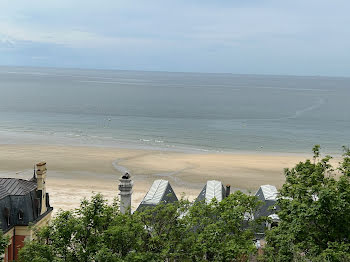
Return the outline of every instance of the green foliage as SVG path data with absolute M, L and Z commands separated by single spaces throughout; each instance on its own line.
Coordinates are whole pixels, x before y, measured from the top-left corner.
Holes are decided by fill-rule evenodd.
M 201 202 L 198 202 L 191 206 L 188 214 L 185 218 L 187 228 L 186 229 L 188 241 L 190 241 L 191 246 L 186 255 L 194 261 L 208 260 L 211 261 L 232 261 L 234 257 L 237 261 L 254 253 L 256 249 L 253 243 L 255 225 L 256 221 L 244 220 L 246 214 L 252 214 L 258 208 L 259 204 L 255 197 L 248 196 L 238 191 L 224 199 L 220 202 L 214 201 L 207 205 Z
M 63 261 L 55 256 L 54 251 L 52 246 L 43 244 L 39 242 L 35 241 L 26 244 L 23 250 L 23 252 L 21 252 L 21 261 L 43 262 L 56 262 Z
M 0 231 L 0 255 L 3 255 L 5 253 L 5 249 L 9 244 L 9 237 L 4 235 L 1 229 Z
M 244 220 L 245 214 L 254 212 L 259 204 L 255 197 L 249 196 L 237 191 L 219 203 L 215 200 L 211 203 L 207 204 L 200 202 L 193 203 L 183 200 L 170 204 L 161 204 L 153 208 L 148 208 L 140 212 L 136 212 L 132 215 L 119 213 L 117 204 L 108 205 L 99 193 L 88 200 L 83 200 L 79 209 L 72 211 L 60 211 L 50 225 L 37 231 L 35 240 L 26 244 L 20 252 L 20 261 L 98 261 L 102 262 L 133 261 L 243 261 L 256 251 L 253 241 L 255 228 L 253 222 Z
M 318 157 L 319 159 L 320 153 L 320 145 L 315 145 L 312 150 L 314 154 L 313 158 L 315 161 Z
M 279 226 L 266 233 L 267 245 L 265 249 L 265 261 L 350 261 L 350 172 L 350 158 L 349 150 L 345 148 L 345 153 L 337 171 L 334 170 L 330 163 L 330 155 L 320 159 L 319 146 L 314 147 L 314 163 L 308 160 L 297 164 L 294 168 L 285 170 L 286 181 L 280 192 L 280 197 L 278 204 L 281 209 L 278 214 L 281 220 Z
M 40 262 L 51 261 L 58 262 L 65 261 L 69 262 L 92 261 L 101 262 L 140 261 L 247 261 L 256 251 L 253 241 L 256 230 L 265 218 L 251 220 L 249 214 L 254 214 L 260 204 L 255 197 L 246 195 L 238 191 L 219 202 L 214 199 L 211 203 L 197 202 L 192 203 L 182 199 L 176 203 L 159 205 L 133 214 L 120 214 L 117 204 L 108 205 L 99 193 L 88 200 L 83 200 L 80 207 L 73 211 L 61 211 L 49 225 L 37 231 L 35 240 L 26 244 L 20 252 L 20 262 L 36 261 Z M 343 158 L 336 170 L 330 165 L 331 156 L 321 157 L 319 146 L 315 146 L 313 161 L 308 160 L 298 163 L 293 169 L 285 169 L 286 181 L 279 193 L 278 205 L 280 209 L 278 213 L 281 220 L 278 226 L 266 232 L 267 244 L 264 249 L 264 255 L 259 258 L 263 261 L 313 261 L 317 262 L 330 261 L 350 261 L 350 149 L 344 148 Z

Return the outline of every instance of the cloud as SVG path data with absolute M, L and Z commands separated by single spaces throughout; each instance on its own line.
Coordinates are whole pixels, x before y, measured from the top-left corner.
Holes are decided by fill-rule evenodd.
M 63 45 L 68 47 L 77 48 L 96 48 L 109 47 L 117 45 L 122 42 L 128 44 L 132 43 L 136 41 L 140 44 L 140 39 L 125 38 L 113 37 L 108 37 L 91 32 L 87 32 L 76 30 L 68 30 L 64 31 L 64 29 L 50 31 L 46 30 L 38 30 L 34 28 L 27 28 L 23 26 L 20 26 L 9 24 L 0 23 L 0 31 L 2 35 L 1 40 L 3 42 L 10 42 L 18 41 L 33 42 L 59 45 Z M 14 40 L 8 40 L 10 39 L 16 39 Z
M 14 48 L 15 45 L 15 41 L 6 36 L 2 36 L 2 38 L 0 35 L 0 48 Z
M 48 1 L 42 0 L 20 1 L 0 0 L 0 40 L 0 59 L 8 55 L 1 51 L 5 46 L 17 50 L 16 61 L 23 59 L 23 63 L 37 62 L 41 59 L 28 59 L 32 57 L 48 56 L 47 63 L 54 63 L 57 67 L 57 61 L 62 61 L 57 54 L 66 58 L 64 65 L 71 62 L 76 66 L 86 66 L 88 57 L 90 65 L 123 69 L 124 64 L 129 69 L 191 71 L 214 71 L 244 73 L 302 73 L 300 63 L 309 63 L 304 74 L 334 74 L 334 70 L 329 63 L 345 64 L 350 68 L 349 55 L 347 51 L 350 41 L 350 32 L 346 29 L 350 21 L 347 11 L 350 7 L 350 2 L 343 0 L 328 1 L 324 0 L 297 0 L 279 1 L 275 0 L 229 1 L 210 1 L 206 0 L 178 1 L 136 1 L 110 1 L 54 0 Z M 346 71 L 350 76 L 350 69 Z

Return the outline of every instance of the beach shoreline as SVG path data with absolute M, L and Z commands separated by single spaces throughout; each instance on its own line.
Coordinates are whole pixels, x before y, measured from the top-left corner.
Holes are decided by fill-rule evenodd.
M 23 145 L 34 146 L 38 145 L 43 146 L 68 146 L 79 147 L 108 148 L 132 150 L 163 151 L 175 152 L 191 154 L 210 154 L 257 155 L 295 156 L 309 156 L 314 145 L 310 145 L 308 148 L 296 150 L 289 148 L 279 147 L 279 149 L 270 149 L 259 146 L 251 149 L 233 148 L 217 148 L 202 146 L 204 147 L 187 144 L 181 145 L 144 142 L 144 139 L 134 140 L 125 138 L 115 139 L 111 137 L 104 137 L 99 135 L 95 136 L 87 135 L 83 136 L 75 135 L 70 137 L 66 135 L 61 134 L 50 131 L 44 130 L 40 133 L 36 133 L 32 131 L 25 131 L 3 130 L 0 130 L 0 145 Z M 334 149 L 334 148 L 325 147 L 321 145 L 321 149 L 325 154 L 329 154 L 333 156 L 340 157 L 341 155 L 342 147 Z
M 91 196 L 93 192 L 101 192 L 109 201 L 118 196 L 118 189 L 119 178 L 123 172 L 129 171 L 134 181 L 134 190 L 132 206 L 135 210 L 155 179 L 168 179 L 179 198 L 183 193 L 191 200 L 196 197 L 207 180 L 219 180 L 226 184 L 230 184 L 233 189 L 241 189 L 247 192 L 255 192 L 261 184 L 272 184 L 279 188 L 284 182 L 283 169 L 292 167 L 299 162 L 311 157 L 311 155 L 261 154 L 196 153 L 176 152 L 172 151 L 131 149 L 108 147 L 76 146 L 60 145 L 25 145 L 13 144 L 9 145 L 1 144 L 0 149 L 0 177 L 11 177 L 29 179 L 33 173 L 33 164 L 42 161 L 46 161 L 48 166 L 47 189 L 49 193 L 52 206 L 56 209 L 70 209 L 78 207 L 82 198 Z

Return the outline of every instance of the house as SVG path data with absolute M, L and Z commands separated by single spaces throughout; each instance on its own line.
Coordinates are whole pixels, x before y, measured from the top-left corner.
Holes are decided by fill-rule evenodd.
M 137 210 L 138 211 L 144 208 L 149 207 L 155 206 L 162 202 L 165 203 L 171 203 L 177 201 L 178 201 L 178 199 L 170 184 L 167 180 L 163 180 L 162 179 L 158 180 L 155 180 L 151 187 L 138 207 Z
M 272 221 L 270 224 L 264 225 L 261 229 L 263 233 L 265 226 L 269 228 L 278 225 L 279 219 L 277 213 L 279 209 L 277 205 L 278 196 L 278 192 L 275 186 L 271 185 L 261 185 L 255 195 L 258 199 L 263 202 L 259 209 L 253 214 L 245 214 L 245 219 L 246 221 L 262 217 L 269 217 Z M 161 203 L 171 203 L 179 200 L 178 199 L 168 180 L 159 180 L 155 180 L 151 187 L 141 202 L 137 209 L 137 211 L 141 210 L 142 208 L 155 206 Z M 205 185 L 198 196 L 195 201 L 205 201 L 208 205 L 214 198 L 219 202 L 230 195 L 230 185 L 223 186 L 222 181 L 210 180 Z M 132 181 L 129 174 L 127 173 L 121 177 L 119 187 L 121 198 L 121 202 L 122 204 L 120 208 L 122 213 L 131 208 Z
M 221 181 L 211 180 L 209 182 L 208 180 L 206 184 L 203 188 L 197 198 L 196 201 L 201 201 L 205 200 L 205 203 L 210 203 L 214 197 L 219 203 L 222 199 L 223 199 L 230 194 L 230 187 L 228 184 L 225 189 Z
M 262 206 L 261 206 L 255 214 L 256 219 L 257 218 L 262 216 L 269 217 L 272 219 L 272 223 L 270 227 L 276 226 L 278 223 L 279 219 L 276 213 L 278 210 L 277 202 L 278 196 L 278 192 L 275 186 L 271 185 L 262 185 L 258 190 L 255 195 L 259 200 L 263 202 Z
M 137 212 L 143 208 L 148 207 L 155 206 L 161 203 L 171 203 L 179 200 L 178 199 L 170 184 L 168 180 L 155 180 L 151 187 L 147 193 L 137 209 Z M 230 185 L 227 185 L 225 189 L 221 181 L 211 180 L 206 183 L 196 200 L 197 201 L 201 201 L 205 200 L 206 203 L 210 203 L 213 198 L 220 202 L 223 198 L 227 197 L 230 193 Z M 120 185 L 121 186 L 128 182 L 130 179 L 129 173 L 127 179 L 122 177 Z M 125 208 L 124 207 L 120 209 L 122 212 Z M 131 189 L 129 186 L 129 191 L 131 194 Z
M 31 240 L 33 237 L 33 229 L 29 226 L 33 225 L 40 227 L 47 224 L 51 217 L 53 208 L 50 206 L 49 199 L 49 195 L 46 191 L 46 162 L 41 162 L 36 165 L 36 170 L 33 177 L 29 180 L 18 179 L 14 178 L 0 178 L 0 208 L 1 212 L 0 219 L 0 226 L 4 234 L 10 238 L 10 245 L 5 249 L 4 262 L 15 260 L 17 259 L 18 252 L 24 245 L 24 240 Z
M 270 217 L 271 222 L 261 224 L 256 235 L 257 243 L 257 247 L 259 247 L 259 251 L 261 254 L 262 249 L 265 245 L 265 228 L 270 229 L 273 227 L 277 226 L 280 220 L 277 214 L 279 208 L 277 205 L 278 196 L 278 192 L 275 186 L 271 185 L 262 185 L 258 190 L 255 195 L 258 199 L 263 202 L 259 209 L 255 212 L 254 217 L 256 219 L 260 217 Z

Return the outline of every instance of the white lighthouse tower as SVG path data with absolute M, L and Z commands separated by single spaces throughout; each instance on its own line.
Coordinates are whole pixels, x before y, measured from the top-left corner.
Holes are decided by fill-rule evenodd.
M 131 213 L 131 200 L 133 184 L 133 181 L 132 181 L 129 173 L 125 173 L 119 180 L 120 181 L 119 188 L 120 194 L 119 192 L 120 198 L 120 211 L 123 215 L 124 214 L 127 212 Z

